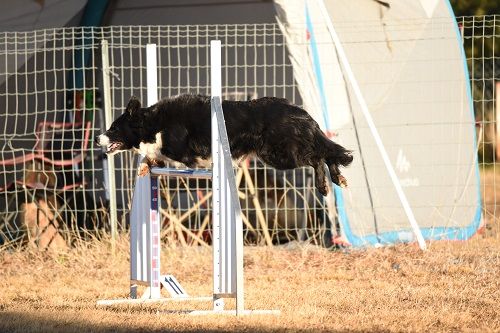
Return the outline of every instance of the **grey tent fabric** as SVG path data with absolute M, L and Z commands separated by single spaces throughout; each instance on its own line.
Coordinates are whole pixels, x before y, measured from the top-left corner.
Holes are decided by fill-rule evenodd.
M 326 20 L 330 20 L 340 40 L 356 79 L 423 234 L 426 239 L 467 239 L 477 230 L 481 222 L 481 208 L 474 120 L 468 75 L 459 32 L 448 1 L 365 1 L 329 0 L 324 2 L 327 13 L 322 12 L 317 1 L 278 1 L 281 10 L 279 20 L 286 36 L 293 63 L 303 67 L 296 71 L 300 92 L 305 94 L 304 105 L 324 126 L 325 132 L 334 134 L 337 141 L 354 151 L 355 160 L 351 167 L 343 171 L 350 184 L 349 190 L 335 189 L 335 198 L 344 237 L 353 245 L 382 244 L 415 240 L 400 201 L 353 92 L 351 83 L 346 80 L 334 45 L 326 25 Z

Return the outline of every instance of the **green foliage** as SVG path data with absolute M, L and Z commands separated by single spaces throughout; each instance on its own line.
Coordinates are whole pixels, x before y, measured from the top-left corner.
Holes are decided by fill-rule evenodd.
M 449 0 L 456 16 L 478 16 L 487 15 L 500 14 L 500 0 Z

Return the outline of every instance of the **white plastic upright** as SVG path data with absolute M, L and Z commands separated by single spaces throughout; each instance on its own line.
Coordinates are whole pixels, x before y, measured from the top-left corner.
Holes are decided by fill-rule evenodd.
M 131 241 L 130 246 L 131 254 L 131 298 L 137 298 L 137 284 L 142 284 L 149 287 L 143 297 L 147 299 L 157 299 L 161 297 L 159 264 L 160 258 L 160 246 L 159 248 L 160 229 L 159 214 L 154 213 L 152 190 L 153 186 L 158 190 L 158 186 L 150 183 L 158 183 L 158 178 L 149 175 L 142 177 L 136 177 L 136 181 L 134 191 L 131 210 L 130 224 L 131 232 Z M 156 44 L 147 44 L 146 49 L 147 81 L 147 99 L 148 105 L 152 105 L 158 102 L 157 69 L 157 52 Z M 149 209 L 144 209 L 144 207 L 152 207 Z M 144 157 L 140 156 L 139 162 Z M 156 191 L 156 199 L 159 197 Z
M 244 310 L 243 279 L 243 246 L 241 210 L 236 188 L 234 172 L 231 159 L 229 143 L 226 131 L 221 99 L 221 41 L 211 41 L 211 85 L 212 89 L 211 108 L 213 179 L 213 209 L 212 213 L 213 229 L 213 263 L 214 311 L 223 310 L 223 302 L 220 298 L 227 297 L 236 298 L 236 315 L 241 314 Z

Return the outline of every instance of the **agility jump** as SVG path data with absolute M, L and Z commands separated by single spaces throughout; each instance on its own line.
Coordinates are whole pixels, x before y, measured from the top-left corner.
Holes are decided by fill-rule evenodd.
M 279 314 L 277 310 L 245 310 L 244 305 L 243 270 L 243 233 L 240 204 L 239 202 L 221 100 L 221 41 L 211 41 L 211 84 L 212 88 L 211 107 L 211 143 L 213 165 L 211 170 L 178 169 L 153 167 L 147 175 L 136 179 L 131 212 L 131 230 L 130 253 L 131 274 L 130 299 L 104 300 L 98 301 L 98 305 L 128 304 L 177 300 L 194 301 L 213 300 L 213 309 L 208 311 L 190 311 L 191 314 L 225 313 L 238 315 L 255 313 L 264 314 Z M 161 275 L 160 258 L 160 213 L 159 176 L 212 179 L 213 207 L 212 213 L 213 229 L 213 295 L 208 297 L 190 297 L 173 275 Z M 156 77 L 156 44 L 147 44 L 148 86 L 148 101 L 151 106 L 158 101 Z M 236 298 L 236 310 L 224 310 L 224 298 Z M 138 284 L 147 286 L 145 293 L 139 299 L 137 293 Z M 169 292 L 171 298 L 163 298 L 160 291 L 162 286 Z

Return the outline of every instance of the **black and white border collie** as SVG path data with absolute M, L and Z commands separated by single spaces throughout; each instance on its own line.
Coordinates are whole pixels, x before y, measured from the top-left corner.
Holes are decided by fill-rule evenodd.
M 306 166 L 314 167 L 316 178 L 316 187 L 323 196 L 328 193 L 324 164 L 328 166 L 332 181 L 343 188 L 348 183 L 338 170 L 340 166 L 347 166 L 354 160 L 350 151 L 327 138 L 315 120 L 303 109 L 290 103 L 285 98 L 265 97 L 248 101 L 223 101 L 222 105 L 233 159 L 239 159 L 248 155 L 255 155 L 266 164 L 277 169 L 290 169 Z M 139 176 L 147 175 L 150 166 L 164 166 L 165 162 L 177 161 L 191 168 L 200 166 L 205 167 L 210 163 L 211 147 L 211 116 L 210 97 L 198 95 L 183 95 L 176 97 L 164 99 L 149 107 L 143 108 L 138 99 L 132 96 L 124 113 L 114 121 L 106 132 L 96 137 L 96 142 L 106 149 L 106 154 L 112 154 L 130 149 L 146 156 L 139 169 Z

